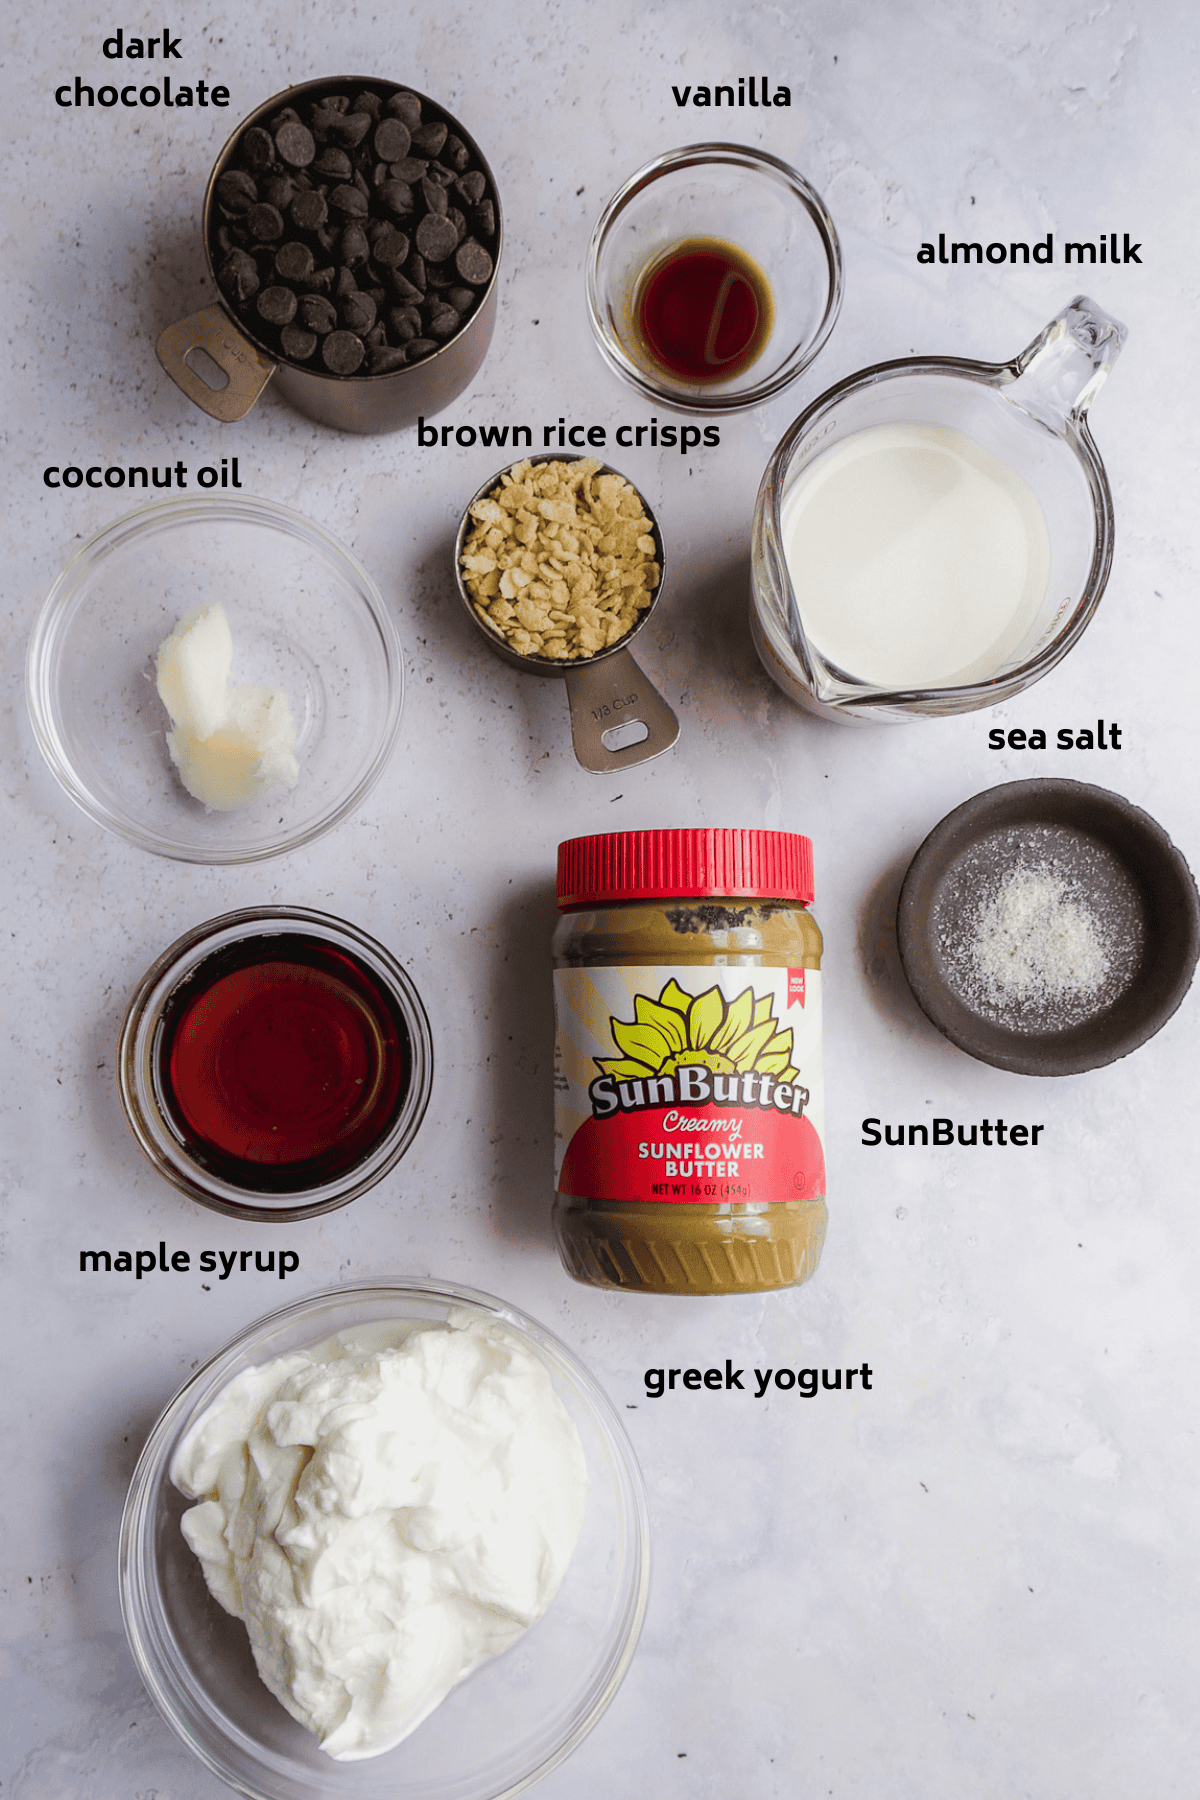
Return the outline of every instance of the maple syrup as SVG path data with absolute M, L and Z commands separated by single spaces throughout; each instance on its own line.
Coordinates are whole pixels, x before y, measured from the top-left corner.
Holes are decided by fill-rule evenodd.
M 726 381 L 742 373 L 758 358 L 771 333 L 775 311 L 768 280 L 753 259 L 734 245 L 718 238 L 694 237 L 674 245 L 656 257 L 639 279 L 632 309 L 639 338 L 648 357 L 673 378 L 700 385 Z
M 164 1011 L 155 1052 L 157 1085 L 165 1114 L 194 1162 L 224 1180 L 259 1192 L 293 1193 L 330 1182 L 364 1159 L 393 1126 L 408 1090 L 411 1066 L 410 1039 L 398 1001 L 367 966 L 344 949 L 300 932 L 248 938 L 213 954 L 177 989 Z

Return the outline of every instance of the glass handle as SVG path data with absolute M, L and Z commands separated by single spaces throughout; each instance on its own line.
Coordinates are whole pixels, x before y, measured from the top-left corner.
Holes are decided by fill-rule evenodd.
M 1113 318 L 1088 297 L 1080 294 L 1011 363 L 1015 381 L 1007 393 L 1030 413 L 1059 432 L 1069 423 L 1080 423 L 1118 355 L 1128 333 L 1125 325 Z

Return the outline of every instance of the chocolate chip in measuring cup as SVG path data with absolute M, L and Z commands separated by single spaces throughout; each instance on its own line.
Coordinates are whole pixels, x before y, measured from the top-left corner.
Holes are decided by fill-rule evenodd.
M 293 323 L 284 326 L 281 332 L 281 343 L 289 360 L 303 362 L 311 358 L 317 346 L 318 335 Z
M 330 207 L 347 217 L 356 217 L 365 218 L 369 211 L 368 199 L 351 183 L 343 183 L 334 187 L 328 196 Z
M 306 243 L 294 240 L 284 243 L 276 254 L 274 262 L 274 272 L 283 282 L 300 283 L 312 273 L 314 266 L 313 252 Z
M 373 132 L 372 143 L 376 156 L 385 162 L 392 162 L 408 156 L 411 140 L 410 131 L 403 121 L 392 115 L 380 119 Z
M 452 222 L 436 213 L 428 213 L 418 224 L 415 236 L 416 249 L 427 262 L 439 262 L 453 253 L 458 244 L 458 234 Z
M 411 131 L 421 124 L 422 110 L 420 98 L 409 90 L 401 90 L 390 97 L 385 105 L 385 111 L 399 118 Z
M 258 293 L 260 280 L 256 264 L 251 256 L 241 249 L 235 249 L 230 252 L 219 268 L 217 276 L 219 286 L 231 298 L 238 302 L 248 302 Z
M 348 330 L 336 330 L 324 338 L 322 346 L 322 358 L 327 368 L 333 373 L 341 375 L 353 375 L 361 365 L 365 354 L 364 345 L 358 337 Z
M 486 249 L 475 240 L 469 238 L 458 247 L 455 257 L 455 267 L 463 280 L 477 286 L 487 282 L 493 270 L 493 261 Z
M 274 285 L 261 291 L 258 295 L 256 304 L 259 316 L 267 323 L 279 327 L 290 324 L 296 314 L 298 303 L 296 295 L 290 288 L 279 285 Z
M 326 223 L 328 216 L 328 208 L 324 195 L 315 190 L 299 192 L 292 202 L 289 213 L 292 225 L 299 230 L 313 233 Z
M 239 144 L 239 159 L 244 167 L 253 172 L 265 171 L 275 164 L 275 144 L 269 133 L 258 126 L 249 128 L 244 134 Z
M 311 131 L 299 121 L 288 121 L 275 132 L 275 148 L 280 160 L 291 167 L 304 168 L 312 163 L 316 155 L 316 143 Z
M 251 174 L 244 170 L 234 169 L 223 173 L 216 183 L 215 191 L 218 202 L 224 212 L 235 217 L 244 216 L 257 201 L 259 196 L 256 182 Z
M 337 322 L 337 312 L 331 301 L 322 294 L 308 294 L 299 301 L 298 314 L 299 323 L 303 328 L 323 337 L 335 329 Z
M 273 242 L 283 237 L 284 221 L 279 209 L 265 202 L 259 202 L 250 208 L 246 216 L 246 224 L 251 234 L 252 238 L 260 242 Z

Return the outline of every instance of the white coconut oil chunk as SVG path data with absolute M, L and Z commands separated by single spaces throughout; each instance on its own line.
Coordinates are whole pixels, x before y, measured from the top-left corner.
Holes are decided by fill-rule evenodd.
M 858 682 L 889 690 L 934 689 L 983 681 L 1011 662 L 1038 617 L 1047 589 L 1051 551 L 1045 519 L 1035 493 L 1018 473 L 963 432 L 950 427 L 913 422 L 875 426 L 856 432 L 820 455 L 799 477 L 784 500 L 781 514 L 783 550 L 806 636 L 827 663 Z
M 294 788 L 300 772 L 295 754 L 297 735 L 288 696 L 278 688 L 230 685 L 234 645 L 224 608 L 219 604 L 187 614 L 158 648 L 156 663 L 157 691 L 172 720 L 167 747 L 188 792 L 212 810 L 233 811 L 252 803 L 279 782 Z
M 582 1528 L 587 1490 L 586 1462 L 577 1429 L 541 1361 L 502 1327 L 453 1314 L 447 1326 L 367 1326 L 244 1372 L 230 1383 L 186 1434 L 171 1464 L 171 1481 L 196 1504 L 181 1523 L 216 1600 L 246 1624 L 257 1668 L 265 1684 L 334 1759 L 373 1757 L 401 1742 L 474 1668 L 506 1649 L 547 1611 L 561 1584 Z

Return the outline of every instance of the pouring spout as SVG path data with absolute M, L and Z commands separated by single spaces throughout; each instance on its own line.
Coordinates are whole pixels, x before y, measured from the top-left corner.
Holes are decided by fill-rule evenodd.
M 1089 296 L 1077 295 L 1013 361 L 1014 383 L 1007 393 L 1035 417 L 1061 433 L 1069 424 L 1080 425 L 1127 337 L 1127 327 L 1106 313 Z

